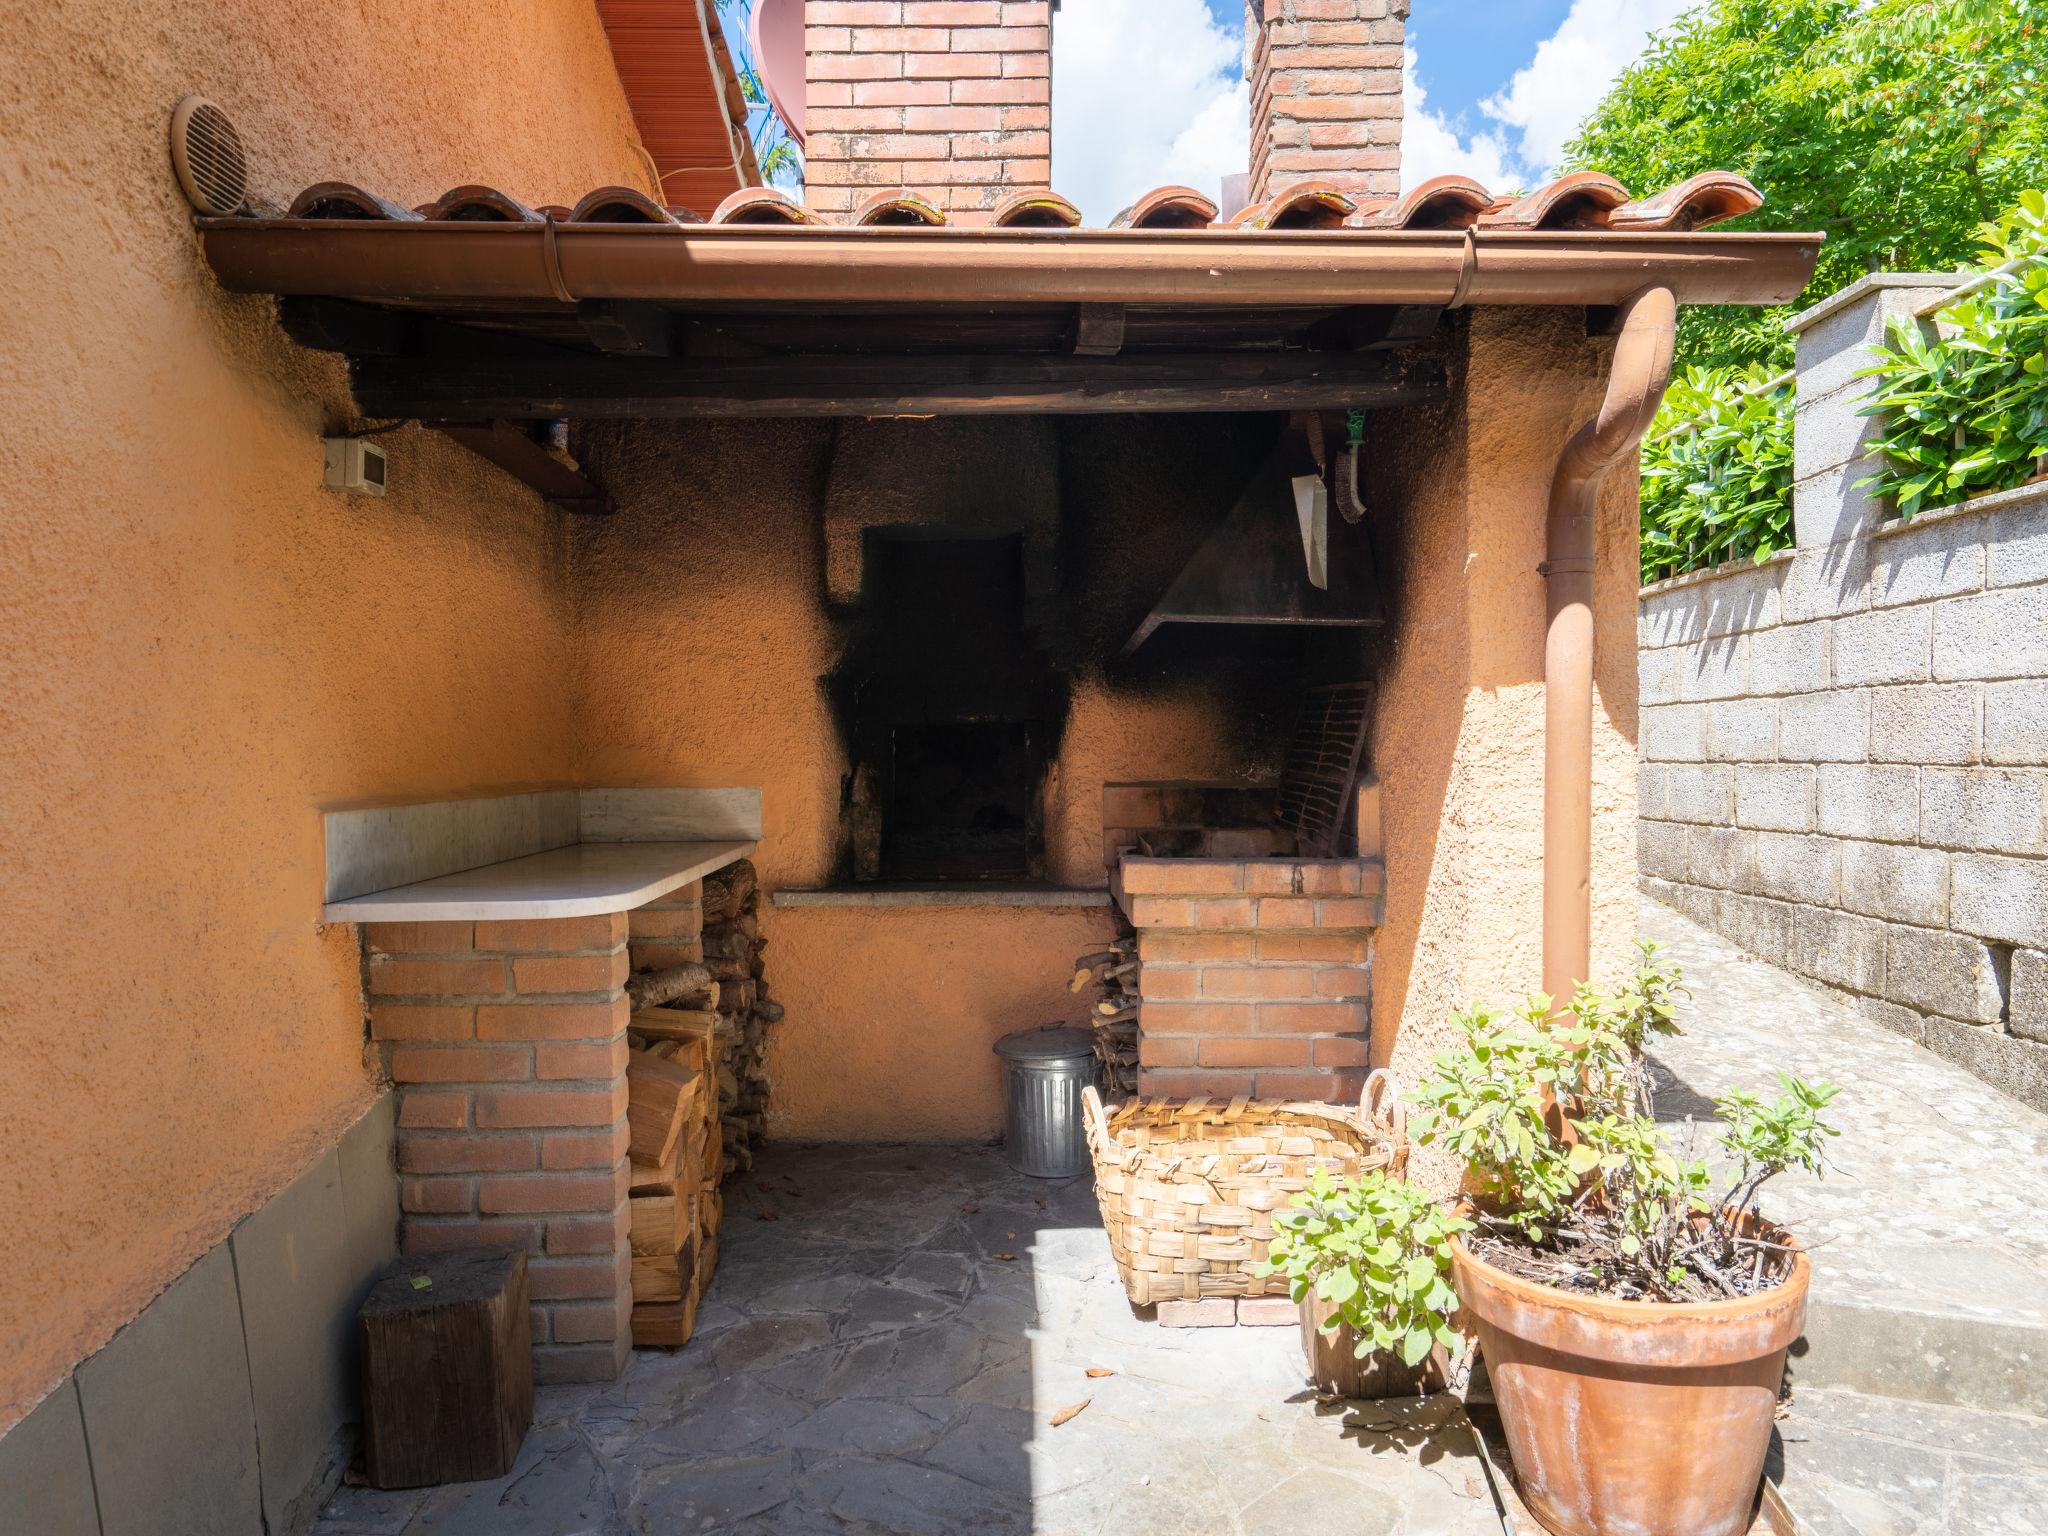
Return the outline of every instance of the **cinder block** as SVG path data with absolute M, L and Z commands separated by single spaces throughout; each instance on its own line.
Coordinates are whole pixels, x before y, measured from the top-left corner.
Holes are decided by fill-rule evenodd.
M 1725 894 L 1717 904 L 1713 926 L 1746 952 L 1776 964 L 1786 965 L 1794 947 L 1793 935 L 1796 909 L 1786 902 L 1748 895 Z
M 1818 767 L 1817 829 L 1832 835 L 1881 841 L 1912 842 L 1917 834 L 1919 769 L 1907 766 L 1823 764 Z
M 1960 854 L 1953 860 L 1951 890 L 1951 924 L 1956 930 L 2031 948 L 2048 948 L 2048 860 L 2012 858 L 1977 854 Z
M 1869 593 L 1873 608 L 1924 601 L 1981 590 L 1985 583 L 1986 561 L 1984 541 L 1990 530 L 1990 518 L 1975 514 L 1961 514 L 1888 525 L 1874 542 Z
M 1829 838 L 1759 832 L 1755 844 L 1755 890 L 1759 895 L 1826 906 L 1835 905 L 1840 884 L 1842 842 Z
M 1936 1014 L 1978 1024 L 1996 1024 L 2002 1015 L 2004 1001 L 1996 966 L 1986 944 L 1966 935 L 1895 925 L 1887 931 L 1884 996 L 1927 1014 Z
M 1748 681 L 1751 696 L 1776 696 L 1808 692 L 1828 687 L 1831 680 L 1831 625 L 1826 621 L 1789 624 L 1751 636 Z
M 1733 818 L 1733 769 L 1725 765 L 1668 765 L 1664 774 L 1666 813 L 1669 819 L 1713 826 L 1727 826 Z
M 271 1531 L 303 1529 L 338 1479 L 337 1440 L 343 1425 L 358 1417 L 353 1314 L 364 1281 L 349 1251 L 339 1152 L 330 1152 L 237 1227 L 231 1237 L 260 1448 L 264 1516 Z
M 77 1370 L 86 1439 L 93 1449 L 93 1468 L 104 1536 L 264 1536 L 254 1412 L 232 1258 L 225 1242 L 208 1253 Z
M 1995 586 L 2011 586 L 2048 581 L 2048 485 L 2025 488 L 2021 499 L 2002 507 L 1995 513 L 1989 546 L 1988 581 Z
M 1984 686 L 1982 705 L 1982 758 L 1988 764 L 2048 766 L 2048 680 L 2029 679 L 2017 681 L 1990 683 Z
M 1859 914 L 1940 929 L 1948 924 L 1949 855 L 1939 850 L 1896 844 L 1845 841 L 1838 844 L 1841 855 L 1840 905 Z
M 1871 692 L 1870 754 L 1872 761 L 1929 764 L 1967 764 L 1977 761 L 1979 749 L 1979 696 L 1982 685 L 1967 683 L 1876 688 Z
M 1690 883 L 1720 890 L 1747 893 L 1753 886 L 1754 833 L 1727 827 L 1698 826 L 1691 829 L 1687 841 L 1687 878 Z
M 1792 926 L 1786 963 L 1792 968 L 1830 984 L 1861 993 L 1883 993 L 1885 925 L 1874 920 L 1803 905 L 1792 907 Z
M 1738 697 L 1746 691 L 1746 659 L 1749 637 L 1738 635 L 1688 646 L 1681 654 L 1678 664 L 1678 688 L 1681 699 L 1706 700 Z
M 1881 424 L 1857 411 L 1867 393 L 1867 385 L 1861 380 L 1826 395 L 1812 396 L 1802 380 L 1794 418 L 1794 478 L 1801 481 L 1868 455 Z
M 1237 1324 L 1236 1301 L 1228 1297 L 1213 1297 L 1194 1300 L 1169 1300 L 1158 1302 L 1156 1309 L 1156 1319 L 1161 1327 L 1180 1328 L 1228 1327 Z
M 0 1439 L 0 1511 L 6 1514 L 8 1530 L 39 1536 L 100 1536 L 101 1528 L 75 1381 L 69 1377 Z
M 1707 756 L 1716 761 L 1733 762 L 1771 762 L 1777 757 L 1776 741 L 1778 708 L 1775 700 L 1767 698 L 1726 699 L 1705 706 Z
M 1896 1034 L 1920 1044 L 1925 1044 L 1925 1023 L 1922 1015 L 1915 1010 L 1882 998 L 1860 997 L 1855 999 L 1856 1010 L 1863 1016 Z
M 1915 682 L 1929 679 L 1930 639 L 1934 626 L 1934 611 L 1930 606 L 1879 610 L 1844 617 L 1833 624 L 1832 657 L 1834 683 L 1843 686 L 1878 683 Z
M 1674 652 L 1666 649 L 1640 649 L 1638 656 L 1639 703 L 1646 707 L 1672 703 L 1678 701 L 1677 658 Z
M 1942 273 L 1883 273 L 1862 279 L 1834 311 L 1806 325 L 1797 333 L 1796 356 L 1799 397 L 1809 410 L 1843 390 L 1842 408 L 1852 412 L 1867 384 L 1856 376 L 1869 362 L 1867 346 L 1883 338 L 1890 316 L 1910 313 L 1955 279 Z
M 1921 774 L 1921 841 L 1944 847 L 2010 853 L 2048 853 L 2048 772 L 1996 769 L 1928 769 Z
M 1659 761 L 1697 762 L 1705 758 L 1706 730 L 1706 706 L 1694 702 L 1645 708 L 1641 712 L 1641 754 L 1646 760 Z
M 1807 832 L 1813 830 L 1816 769 L 1809 765 L 1745 764 L 1735 767 L 1735 820 L 1739 827 L 1779 832 Z
M 1778 756 L 1781 761 L 1812 762 L 1863 762 L 1868 752 L 1870 696 L 1866 690 L 1839 689 L 1783 699 L 1779 702 Z
M 1868 606 L 1868 581 L 1871 559 L 1867 538 L 1827 546 L 1798 549 L 1783 571 L 1780 584 L 1781 606 L 1785 622 L 1793 623 L 1830 618 L 1863 610 Z
M 1777 567 L 1751 564 L 1730 567 L 1690 588 L 1701 611 L 1702 622 L 1697 631 L 1709 639 L 1737 633 L 1750 634 L 1773 627 L 1782 621 Z
M 1244 1297 L 1237 1300 L 1236 1321 L 1239 1326 L 1266 1327 L 1295 1327 L 1300 1321 L 1300 1307 L 1285 1296 L 1270 1297 Z
M 1816 548 L 1868 535 L 1891 513 L 1888 504 L 1875 495 L 1873 488 L 1860 484 L 1879 470 L 1880 462 L 1875 454 L 1867 454 L 1796 480 L 1792 492 L 1795 538 L 1801 548 Z
M 1669 815 L 1668 773 L 1663 765 L 1652 762 L 1645 762 L 1639 765 L 1637 777 L 1637 810 L 1640 817 L 1661 818 Z
M 1638 616 L 1638 644 L 1648 650 L 1679 646 L 1701 637 L 1705 630 L 1695 586 L 1689 585 L 1646 596 L 1640 601 Z
M 1925 1022 L 1927 1047 L 2033 1108 L 2048 1111 L 2048 1045 L 2012 1036 L 1992 1028 L 1930 1016 Z
M 1686 872 L 1686 850 L 1687 828 L 1681 824 L 1639 819 L 1637 826 L 1638 848 L 1638 868 L 1642 874 L 1662 879 L 1684 880 Z
M 1933 614 L 1932 675 L 1937 680 L 2016 678 L 2038 678 L 2048 674 L 2048 584 L 2014 588 L 2003 588 L 1934 605 L 1927 610 Z
M 2009 1027 L 2014 1034 L 2029 1040 L 2048 1042 L 2048 955 L 2036 950 L 2023 949 L 2013 952 L 2008 999 Z

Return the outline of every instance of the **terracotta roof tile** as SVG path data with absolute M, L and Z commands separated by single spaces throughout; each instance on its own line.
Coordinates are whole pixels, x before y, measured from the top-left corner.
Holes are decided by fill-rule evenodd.
M 1483 185 L 1459 174 L 1436 177 L 1388 204 L 1362 206 L 1342 191 L 1324 182 L 1299 182 L 1240 212 L 1227 227 L 1241 231 L 1335 230 L 1452 230 L 1472 227 L 1507 232 L 1566 231 L 1691 232 L 1752 211 L 1764 201 L 1754 186 L 1731 172 L 1708 172 L 1649 197 L 1634 200 L 1624 185 L 1599 173 L 1568 174 L 1516 200 L 1498 199 Z M 550 213 L 560 222 L 682 224 L 706 222 L 689 209 L 661 206 L 631 187 L 605 186 L 585 195 L 572 210 L 531 207 L 489 186 L 466 185 L 413 212 L 350 183 L 330 181 L 310 185 L 291 203 L 289 218 L 325 220 L 456 220 L 534 223 Z M 834 224 L 944 226 L 947 213 L 916 189 L 893 189 L 873 194 L 842 222 L 816 211 L 780 188 L 749 186 L 720 201 L 709 223 L 781 226 Z M 1200 230 L 1215 227 L 1216 203 L 1192 188 L 1170 185 L 1155 189 L 1118 214 L 1108 228 Z M 1047 189 L 1013 193 L 992 211 L 995 228 L 1067 230 L 1081 227 L 1081 214 L 1070 201 Z
M 1080 211 L 1073 203 L 1056 193 L 1041 190 L 1014 193 L 1002 200 L 993 211 L 990 223 L 999 228 L 1078 228 L 1084 222 Z
M 1178 185 L 1168 185 L 1153 190 L 1119 213 L 1110 223 L 1111 229 L 1206 228 L 1215 223 L 1219 210 L 1214 201 L 1195 189 Z

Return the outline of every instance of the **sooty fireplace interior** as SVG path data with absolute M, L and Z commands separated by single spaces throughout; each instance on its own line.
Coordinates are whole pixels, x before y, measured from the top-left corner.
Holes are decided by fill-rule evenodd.
M 1056 743 L 1066 690 L 1028 632 L 1023 536 L 960 537 L 941 529 L 897 528 L 869 533 L 867 615 L 838 678 L 853 766 L 847 793 L 855 879 L 922 882 L 1037 880 L 1045 875 L 1042 786 Z

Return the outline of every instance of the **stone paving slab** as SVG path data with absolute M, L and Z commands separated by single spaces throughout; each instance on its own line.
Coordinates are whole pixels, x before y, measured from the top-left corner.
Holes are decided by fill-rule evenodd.
M 1807 1390 L 1796 1393 L 1778 1426 L 1766 1472 L 1797 1519 L 1800 1536 L 2037 1536 L 2048 1524 L 2048 1421 L 1836 1391 Z
M 1132 1311 L 1116 1278 L 1088 1183 L 1025 1180 L 987 1147 L 768 1147 L 753 1175 L 728 1186 L 721 1264 L 691 1345 L 677 1353 L 637 1351 L 619 1384 L 541 1390 L 534 1428 L 510 1477 L 494 1482 L 399 1494 L 342 1489 L 315 1528 L 321 1536 L 599 1536 L 834 1532 L 1065 1536 L 1300 1536 L 1499 1536 L 1501 1526 L 1463 1409 L 1450 1397 L 1397 1405 L 1320 1401 L 1305 1387 L 1297 1337 L 1287 1329 L 1166 1330 Z M 1053 1413 L 1086 1398 L 1089 1407 L 1058 1428 Z
M 2048 1327 L 2048 1221 L 2043 1218 L 2043 1185 L 2048 1176 L 2048 1119 L 1913 1043 L 1865 1019 L 1837 999 L 1778 968 L 1745 955 L 1724 939 L 1646 897 L 1641 904 L 1640 931 L 1669 945 L 1696 996 L 1679 1011 L 1685 1034 L 1652 1047 L 1660 1072 L 1659 1118 L 1712 1117 L 1712 1097 L 1733 1086 L 1774 1093 L 1778 1069 L 1834 1083 L 1842 1090 L 1827 1116 L 1843 1133 L 1831 1143 L 1825 1177 L 1788 1173 L 1769 1186 L 1765 1207 L 1815 1249 L 1815 1298 L 1863 1307 L 1952 1316 L 2001 1325 Z

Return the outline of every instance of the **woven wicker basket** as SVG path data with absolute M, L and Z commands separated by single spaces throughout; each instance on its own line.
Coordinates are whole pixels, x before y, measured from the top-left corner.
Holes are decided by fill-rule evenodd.
M 1405 1116 L 1383 1069 L 1369 1076 L 1357 1112 L 1321 1103 L 1155 1099 L 1131 1101 L 1107 1112 L 1093 1086 L 1083 1090 L 1084 1115 L 1100 1210 L 1114 1258 L 1132 1304 L 1147 1305 L 1163 1300 L 1287 1294 L 1286 1278 L 1257 1275 L 1273 1235 L 1272 1214 L 1309 1183 L 1318 1167 L 1339 1179 L 1377 1169 L 1402 1170 L 1407 1158 Z

